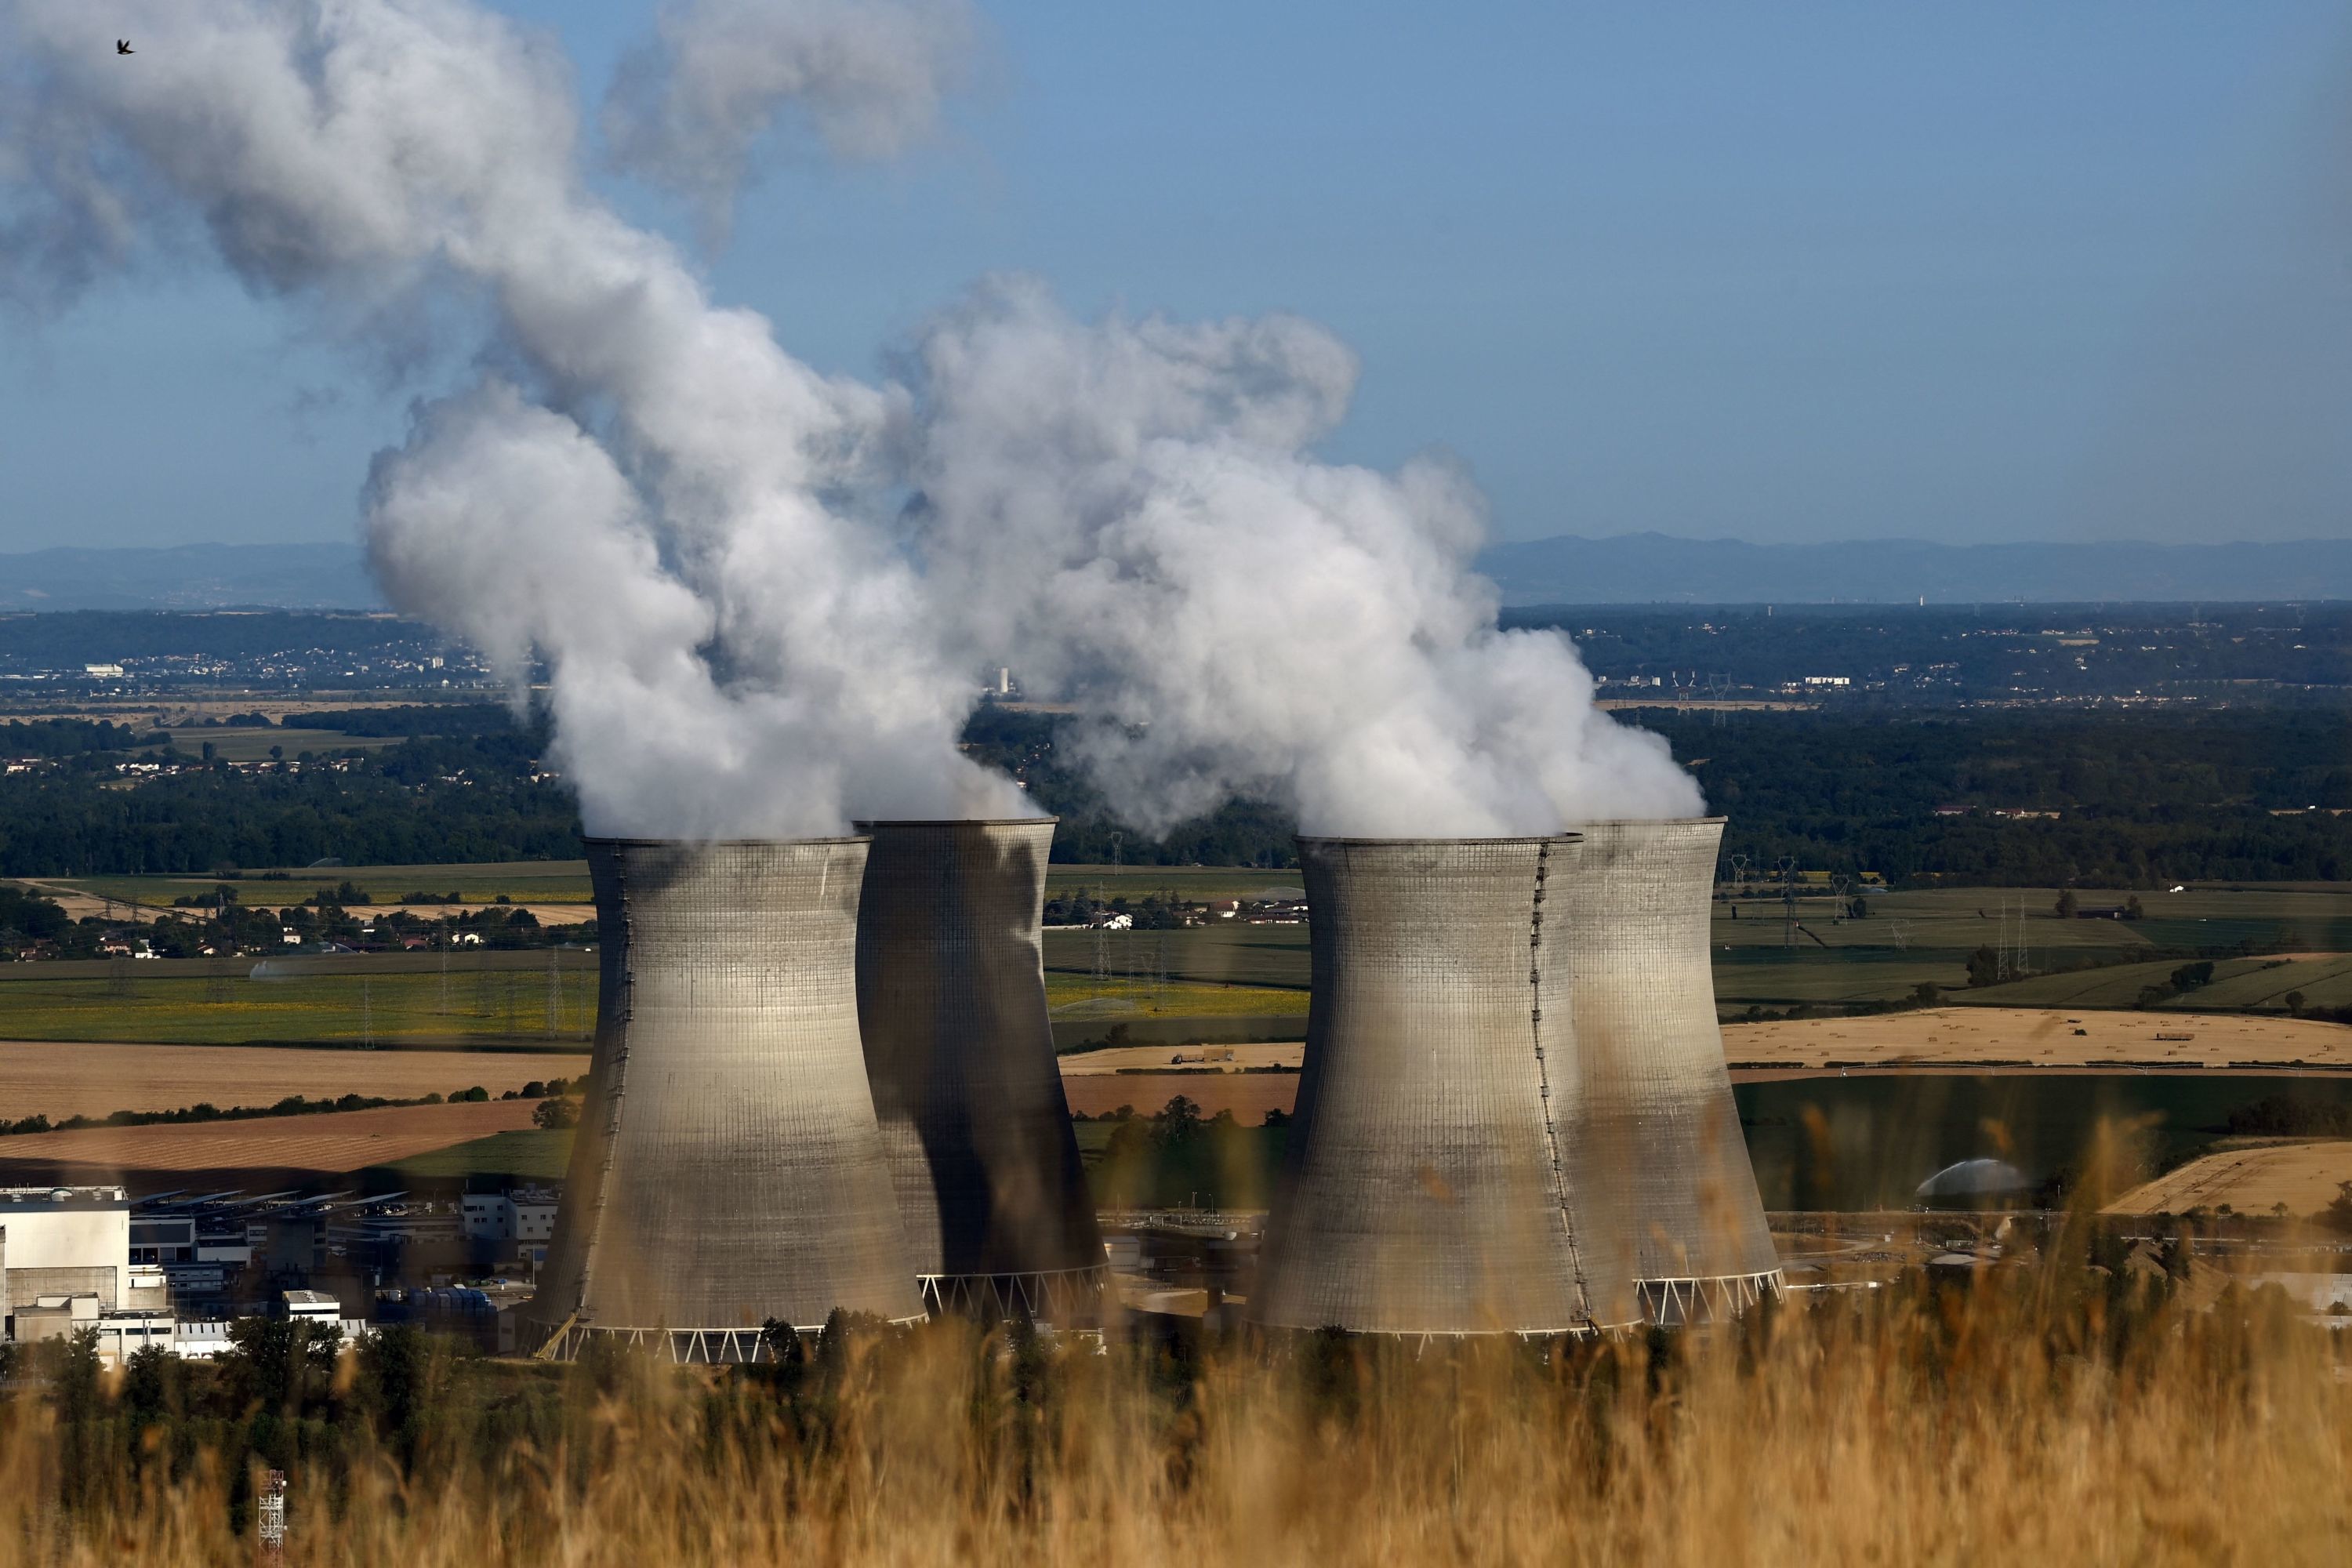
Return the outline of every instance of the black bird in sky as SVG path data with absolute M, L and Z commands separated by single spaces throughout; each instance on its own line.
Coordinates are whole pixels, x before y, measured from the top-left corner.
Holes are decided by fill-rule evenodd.
M 126 39 L 117 39 L 117 49 L 119 55 L 130 55 L 135 52 Z

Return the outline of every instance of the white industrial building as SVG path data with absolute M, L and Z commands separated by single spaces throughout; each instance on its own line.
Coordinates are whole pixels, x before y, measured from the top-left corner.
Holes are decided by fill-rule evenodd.
M 152 1259 L 132 1262 L 129 1200 L 122 1187 L 0 1188 L 0 1333 L 12 1342 L 28 1343 L 95 1330 L 101 1358 L 118 1362 L 146 1343 L 171 1344 L 173 1321 L 163 1270 Z

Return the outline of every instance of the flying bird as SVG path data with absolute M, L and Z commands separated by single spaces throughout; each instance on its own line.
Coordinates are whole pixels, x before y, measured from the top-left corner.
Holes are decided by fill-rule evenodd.
M 130 55 L 135 52 L 126 39 L 117 39 L 117 49 L 119 55 Z

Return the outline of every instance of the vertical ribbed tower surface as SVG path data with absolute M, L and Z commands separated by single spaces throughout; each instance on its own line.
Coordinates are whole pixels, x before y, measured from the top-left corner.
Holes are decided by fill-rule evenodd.
M 678 1360 L 754 1360 L 764 1319 L 813 1329 L 837 1307 L 901 1321 L 924 1315 L 868 1087 L 857 1026 L 855 966 L 859 892 L 868 847 L 863 838 L 700 843 L 590 838 L 586 845 L 601 931 L 600 1011 L 590 1085 L 534 1318 L 551 1331 L 570 1321 L 558 1353 L 575 1352 L 584 1332 L 615 1333 L 664 1347 Z
M 1575 877 L 1573 837 L 1402 840 L 1303 838 L 1298 842 L 1310 909 L 1313 992 L 1296 1118 L 1269 1223 L 1250 1315 L 1267 1326 L 1415 1335 L 1573 1332 L 1594 1327 L 1568 1187 L 1567 1128 L 1557 1113 L 1576 1067 L 1565 960 L 1552 935 L 1559 886 Z M 1623 1298 L 1631 1282 L 1602 1280 L 1600 1299 Z
M 1780 1289 L 1780 1276 L 1728 1080 L 1712 983 L 1709 950 L 1710 903 L 1724 823 L 1720 818 L 1574 824 L 1583 841 L 1578 875 L 1560 883 L 1557 931 L 1570 971 L 1580 1090 L 1567 1114 L 1577 1129 L 1572 1165 L 1587 1262 L 1637 1282 L 1643 1312 L 1655 1321 L 1674 1322 L 1731 1311 Z
M 1108 1274 L 1054 1049 L 1043 978 L 1041 933 L 1045 870 L 1055 819 L 859 823 L 872 837 L 857 930 L 857 1003 L 866 1068 L 917 1271 L 934 1307 L 994 1316 L 1017 1312 L 1061 1325 L 1098 1322 Z

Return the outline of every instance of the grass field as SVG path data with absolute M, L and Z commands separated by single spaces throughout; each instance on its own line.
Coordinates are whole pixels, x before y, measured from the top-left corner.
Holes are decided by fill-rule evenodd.
M 179 751 L 192 757 L 200 755 L 204 744 L 212 743 L 217 759 L 232 762 L 269 761 L 272 746 L 281 748 L 284 759 L 297 759 L 303 751 L 320 754 L 358 749 L 378 749 L 401 743 L 402 737 L 360 736 L 330 730 L 191 725 L 169 728 L 166 731 Z
M 1309 998 L 1307 992 L 1255 986 L 1206 984 L 1172 981 L 1162 986 L 1148 980 L 1131 981 L 1116 978 L 1105 981 L 1049 972 L 1045 977 L 1048 1009 L 1056 1021 L 1160 1016 L 1213 1018 L 1236 1016 L 1305 1015 Z
M 1723 1030 L 1727 1060 L 1742 1066 L 1822 1068 L 1828 1067 L 1932 1068 L 2000 1062 L 2061 1069 L 2147 1066 L 2216 1069 L 2254 1065 L 2352 1070 L 2352 1026 L 2272 1016 L 2179 1015 L 2147 1011 L 1952 1006 L 1861 1016 L 1727 1025 Z
M 246 978 L 247 960 L 216 976 L 152 978 L 131 963 L 119 977 L 8 979 L 0 982 L 0 1038 L 217 1045 L 310 1041 L 355 1044 L 444 1043 L 573 1048 L 593 1031 L 598 988 L 593 955 L 562 953 L 556 970 L 485 969 L 450 973 L 310 974 L 277 981 Z
M 548 1131 L 532 1128 L 496 1132 L 463 1142 L 412 1154 L 391 1163 L 386 1173 L 396 1186 L 458 1182 L 471 1177 L 499 1176 L 528 1182 L 561 1182 L 566 1174 L 574 1135 L 570 1130 Z
M 99 1046 L 0 1040 L 0 1122 L 41 1113 L 57 1121 L 76 1114 L 101 1117 L 117 1110 L 169 1110 L 207 1102 L 220 1108 L 268 1105 L 289 1095 L 329 1099 L 348 1093 L 397 1100 L 451 1093 L 478 1085 L 496 1096 L 536 1079 L 582 1077 L 590 1064 L 585 1055 L 110 1044 Z
M 2126 1193 L 2104 1208 L 2109 1214 L 2185 1214 L 2199 1207 L 2215 1212 L 2226 1205 L 2242 1214 L 2266 1215 L 2283 1204 L 2288 1215 L 2305 1216 L 2324 1209 L 2352 1179 L 2352 1142 L 2337 1140 L 2235 1145 L 2217 1150 Z

